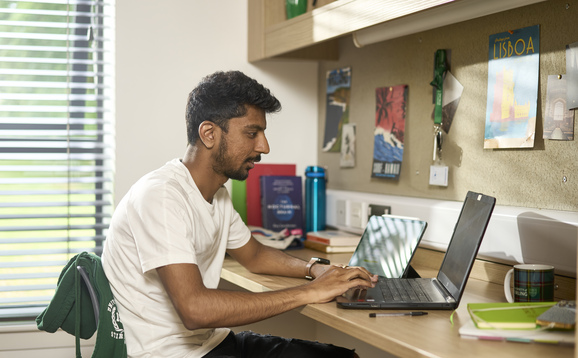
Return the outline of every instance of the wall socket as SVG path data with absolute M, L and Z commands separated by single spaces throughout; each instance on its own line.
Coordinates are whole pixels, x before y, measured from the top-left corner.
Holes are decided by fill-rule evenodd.
M 356 228 L 363 228 L 364 224 L 362 223 L 364 222 L 363 217 L 362 210 L 363 212 L 363 203 L 359 202 L 354 202 L 350 201 L 349 204 L 349 213 L 348 218 L 350 219 L 346 222 L 348 226 Z
M 337 200 L 336 203 L 336 221 L 342 225 L 346 225 L 345 224 L 347 220 L 347 209 L 346 200 Z
M 353 229 L 359 229 L 363 230 L 367 224 L 369 217 L 373 215 L 382 215 L 391 213 L 391 207 L 382 205 L 370 204 L 366 202 L 340 199 L 335 201 L 335 217 L 337 226 Z
M 379 205 L 374 204 L 370 204 L 369 207 L 368 217 L 375 215 L 380 215 L 378 216 L 385 215 L 390 215 L 391 213 L 391 206 Z

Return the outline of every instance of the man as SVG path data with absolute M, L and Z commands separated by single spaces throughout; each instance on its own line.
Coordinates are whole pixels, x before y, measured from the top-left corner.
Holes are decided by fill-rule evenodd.
M 254 238 L 233 208 L 229 195 L 223 185 L 229 178 L 244 180 L 261 155 L 270 152 L 265 134 L 266 124 L 265 114 L 280 111 L 280 102 L 261 84 L 239 72 L 218 72 L 205 78 L 189 95 L 186 114 L 188 145 L 182 160 L 175 159 L 140 179 L 120 202 L 113 216 L 103 254 L 103 266 L 113 292 L 125 330 L 127 349 L 130 357 L 208 357 L 216 356 L 278 357 L 353 357 L 354 353 L 343 348 L 311 342 L 245 333 L 234 335 L 227 327 L 243 325 L 262 320 L 306 304 L 328 302 L 352 287 L 370 287 L 376 278 L 363 268 L 347 268 L 309 263 L 262 245 Z M 234 292 L 217 289 L 226 251 L 251 272 L 294 277 L 312 276 L 314 280 L 296 288 L 264 293 Z

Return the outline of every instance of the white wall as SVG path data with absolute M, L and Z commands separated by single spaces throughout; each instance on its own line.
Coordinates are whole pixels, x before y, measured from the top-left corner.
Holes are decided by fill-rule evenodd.
M 171 159 L 182 156 L 186 142 L 184 114 L 187 95 L 204 76 L 218 70 L 241 70 L 270 89 L 282 103 L 283 110 L 269 119 L 267 133 L 272 153 L 263 156 L 262 163 L 296 163 L 298 172 L 303 173 L 307 165 L 317 164 L 317 64 L 313 62 L 274 61 L 252 65 L 247 62 L 247 0 L 231 0 L 207 1 L 173 0 L 157 1 L 141 0 L 118 0 L 116 18 L 116 152 L 115 199 L 117 203 L 136 180 L 146 173 L 159 167 Z M 40 354 L 49 357 L 74 356 L 74 337 L 64 333 L 55 335 L 39 332 L 33 327 L 23 330 L 3 324 L 0 336 L 2 342 L 11 342 L 10 347 L 0 343 L 0 357 L 32 357 Z M 90 350 L 90 342 L 85 349 Z M 60 337 L 56 344 L 55 337 Z
M 35 323 L 30 322 L 22 324 L 12 324 L 6 323 L 0 324 L 0 358 L 31 358 L 40 356 L 43 358 L 52 358 L 75 357 L 75 337 L 61 330 L 51 333 L 38 330 Z M 81 339 L 81 353 L 83 357 L 90 357 L 93 351 L 96 338 L 96 333 L 88 340 Z
M 495 207 L 478 254 L 478 258 L 509 264 L 526 263 L 555 265 L 556 274 L 576 277 L 578 222 L 578 212 L 549 210 L 499 205 L 499 197 Z M 428 227 L 419 246 L 446 251 L 462 206 L 463 202 L 400 196 L 332 190 L 327 190 L 327 225 L 361 234 L 367 222 L 366 216 L 360 227 L 346 226 L 338 219 L 337 208 L 337 200 L 360 203 L 362 207 L 374 204 L 390 206 L 392 215 L 417 217 L 428 222 Z
M 262 157 L 262 163 L 297 163 L 297 172 L 302 175 L 306 166 L 317 164 L 317 64 L 313 62 L 295 61 L 269 61 L 253 65 L 247 62 L 247 0 L 196 1 L 180 0 L 153 1 L 119 0 L 117 4 L 116 24 L 117 28 L 116 71 L 116 162 L 115 201 L 118 202 L 134 182 L 144 174 L 159 167 L 171 159 L 182 156 L 186 143 L 184 114 L 187 95 L 202 77 L 215 71 L 237 69 L 256 79 L 271 90 L 282 102 L 283 112 L 270 116 L 266 133 L 270 143 L 271 153 Z

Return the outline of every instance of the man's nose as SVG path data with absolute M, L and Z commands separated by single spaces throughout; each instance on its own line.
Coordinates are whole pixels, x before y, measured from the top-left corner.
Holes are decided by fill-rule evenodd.
M 260 153 L 267 154 L 270 152 L 270 148 L 266 137 L 264 134 L 261 136 L 257 146 L 256 151 Z

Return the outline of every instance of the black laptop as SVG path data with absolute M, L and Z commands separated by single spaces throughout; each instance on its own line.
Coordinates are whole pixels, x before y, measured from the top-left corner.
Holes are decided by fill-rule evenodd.
M 342 296 L 336 298 L 338 307 L 344 308 L 367 309 L 454 309 L 458 307 L 460 301 L 492 213 L 495 205 L 495 198 L 478 193 L 468 192 L 465 199 L 450 242 L 439 271 L 436 278 L 421 278 L 408 264 L 401 277 L 387 277 L 381 274 L 376 287 L 369 289 L 351 289 Z M 356 261 L 358 266 L 363 266 L 374 272 L 376 266 L 363 265 L 363 261 Z M 391 250 L 396 250 L 394 245 Z M 350 261 L 350 266 L 355 263 Z

